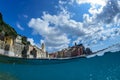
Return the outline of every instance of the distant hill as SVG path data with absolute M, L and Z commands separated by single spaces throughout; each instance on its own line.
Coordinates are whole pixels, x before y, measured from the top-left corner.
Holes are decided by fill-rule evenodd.
M 3 31 L 7 34 L 5 35 L 16 37 L 18 35 L 14 28 L 13 28 L 8 24 L 4 22 L 1 12 L 0 15 L 0 31 Z

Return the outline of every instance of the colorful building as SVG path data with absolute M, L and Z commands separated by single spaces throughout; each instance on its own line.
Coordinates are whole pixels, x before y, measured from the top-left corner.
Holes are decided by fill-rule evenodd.
M 6 36 L 4 39 L 5 44 L 7 44 L 11 46 L 12 46 L 14 41 L 13 42 L 13 37 L 9 36 Z

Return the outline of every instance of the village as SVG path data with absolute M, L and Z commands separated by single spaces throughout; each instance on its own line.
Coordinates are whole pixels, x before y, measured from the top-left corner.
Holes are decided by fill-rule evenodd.
M 75 42 L 75 45 L 71 47 L 66 48 L 56 52 L 52 53 L 49 54 L 49 57 L 52 58 L 67 58 L 79 56 L 85 56 L 93 53 L 92 52 L 90 49 L 91 48 L 86 48 L 82 45 L 84 44 L 76 44 Z
M 66 48 L 59 51 L 54 52 L 52 53 L 48 53 L 46 50 L 46 48 L 45 43 L 43 43 L 41 44 L 41 48 L 36 47 L 38 46 L 32 45 L 31 44 L 28 40 L 27 42 L 27 37 L 17 34 L 17 33 L 13 28 L 8 25 L 3 21 L 2 15 L 0 12 L 0 54 L 3 54 L 16 57 L 31 58 L 64 58 L 68 57 L 83 56 L 87 54 L 91 54 L 93 52 L 89 49 L 91 48 L 86 48 L 82 45 L 84 44 L 76 44 L 75 42 L 75 45 L 71 47 Z M 5 28 L 6 26 L 9 27 L 9 30 L 8 30 Z
M 37 58 L 46 58 L 46 52 L 44 43 L 42 43 L 41 48 L 36 47 L 38 46 L 32 45 L 31 44 L 28 40 L 27 42 L 27 37 L 25 36 L 20 35 L 13 29 L 15 28 L 13 28 L 9 25 L 4 22 L 1 12 L 0 15 L 0 54 L 8 54 L 10 56 L 20 57 L 29 58 L 34 58 L 32 57 Z
M 28 44 L 26 45 L 22 43 L 22 36 L 18 35 L 14 40 L 11 36 L 4 36 L 3 38 L 3 32 L 4 31 L 0 32 L 0 52 L 6 54 L 10 53 L 9 54 L 10 56 L 21 57 L 21 55 L 22 57 L 28 58 L 26 57 L 33 58 L 32 54 L 29 53 L 34 49 L 36 50 L 36 55 L 38 55 L 34 58 L 46 58 L 46 54 L 44 42 L 41 47 L 42 48 L 38 48 L 37 46 L 29 44 L 28 46 Z M 23 52 L 24 52 L 25 52 L 24 48 L 25 48 L 27 52 L 26 51 L 26 56 L 25 57 L 25 53 L 23 53 L 23 56 L 22 55 L 22 51 Z M 4 51 L 5 49 L 5 53 Z
M 46 50 L 45 44 L 43 43 L 42 42 L 41 48 L 38 48 L 37 46 L 29 44 L 25 45 L 22 43 L 22 36 L 18 35 L 14 40 L 12 37 L 8 36 L 3 37 L 3 32 L 4 34 L 3 30 L 1 33 L 0 31 L 0 52 L 4 54 L 8 54 L 8 52 L 10 56 L 20 57 L 29 58 L 61 58 L 72 57 L 79 56 L 83 56 L 87 54 L 91 54 L 93 52 L 88 48 L 84 49 L 86 48 L 81 44 L 77 45 L 75 42 L 75 45 L 71 47 L 63 49 L 60 51 L 59 51 L 52 53 L 48 53 Z M 36 51 L 36 56 L 33 55 L 35 54 L 31 54 L 31 51 L 35 49 Z M 24 51 L 24 53 L 23 54 L 26 53 L 26 57 L 25 55 L 22 56 L 22 53 Z M 25 52 L 24 49 L 26 49 L 27 52 Z

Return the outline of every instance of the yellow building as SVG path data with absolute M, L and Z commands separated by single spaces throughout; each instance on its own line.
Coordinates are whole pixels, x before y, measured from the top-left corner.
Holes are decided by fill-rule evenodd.
M 4 39 L 5 44 L 7 44 L 11 46 L 13 46 L 13 42 L 14 42 L 12 37 L 10 36 L 6 36 Z

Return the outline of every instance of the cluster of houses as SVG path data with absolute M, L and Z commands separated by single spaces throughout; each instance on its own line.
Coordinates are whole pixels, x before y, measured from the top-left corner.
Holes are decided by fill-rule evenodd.
M 84 44 L 78 44 L 78 46 L 75 42 L 75 45 L 71 47 L 64 49 L 63 50 L 52 53 L 49 54 L 49 57 L 52 58 L 63 58 L 70 57 L 81 56 L 85 56 L 91 54 L 92 54 L 92 52 L 90 48 L 86 48 L 82 45 Z
M 18 57 L 33 58 L 62 58 L 71 57 L 80 56 L 84 56 L 92 53 L 93 52 L 89 49 L 91 48 L 86 48 L 81 44 L 77 45 L 76 42 L 74 46 L 63 49 L 60 51 L 55 52 L 53 53 L 49 53 L 49 55 L 46 51 L 44 42 L 43 44 L 42 42 L 41 48 L 39 48 L 36 46 L 30 44 L 28 45 L 23 44 L 22 41 L 22 36 L 19 35 L 15 38 L 14 38 L 10 36 L 5 36 L 4 37 L 5 33 L 6 32 L 2 31 L 0 33 L 0 54 L 10 54 L 8 55 Z M 31 52 L 33 51 L 34 53 L 32 54 Z M 25 57 L 24 55 L 26 52 L 26 55 Z M 26 50 L 26 51 L 25 53 L 25 48 Z M 27 47 L 27 50 L 26 48 Z
M 46 54 L 47 56 L 44 43 L 41 45 L 41 48 L 39 48 L 36 46 L 30 44 L 28 45 L 23 44 L 22 41 L 22 36 L 18 35 L 16 36 L 18 37 L 14 38 L 11 36 L 5 36 L 5 32 L 4 31 L 0 31 L 0 54 L 7 54 L 11 56 L 22 57 L 22 52 L 23 52 L 25 47 L 27 46 L 28 48 L 26 52 L 27 57 L 26 55 L 27 58 L 31 58 L 35 57 L 31 54 L 30 54 L 33 49 L 37 50 L 36 51 L 35 55 L 37 56 L 34 58 L 46 58 Z

